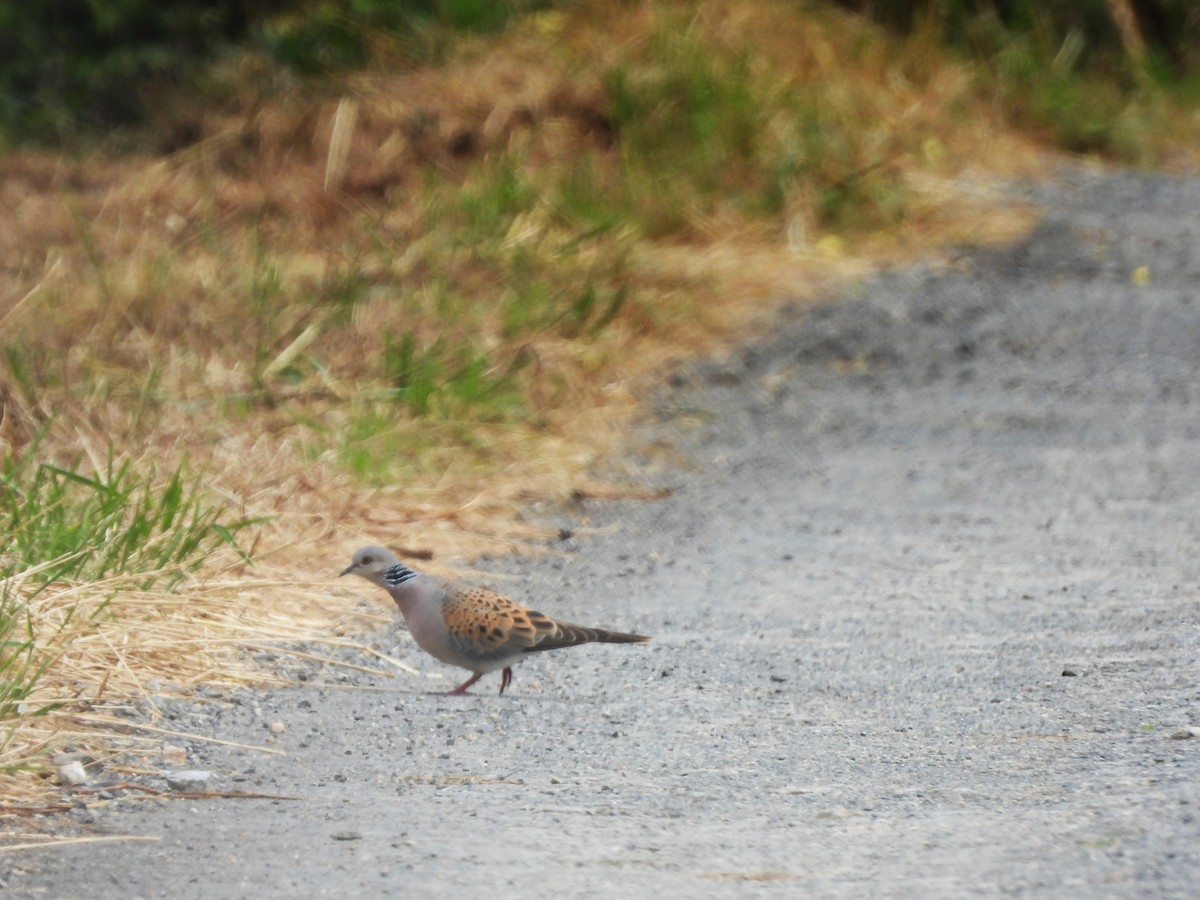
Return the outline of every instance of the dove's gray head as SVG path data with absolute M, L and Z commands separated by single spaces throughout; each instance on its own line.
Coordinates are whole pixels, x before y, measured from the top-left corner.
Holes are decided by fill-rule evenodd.
M 358 549 L 353 555 L 351 565 L 342 571 L 339 575 L 356 574 L 384 587 L 395 587 L 415 577 L 417 573 L 405 566 L 386 548 L 379 546 L 366 546 Z

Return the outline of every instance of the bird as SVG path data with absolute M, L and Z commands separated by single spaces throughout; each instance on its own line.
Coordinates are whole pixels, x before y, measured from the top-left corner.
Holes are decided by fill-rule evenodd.
M 512 682 L 512 667 L 524 654 L 573 646 L 589 642 L 642 643 L 652 640 L 647 636 L 557 621 L 486 588 L 463 585 L 413 570 L 383 546 L 365 546 L 354 552 L 351 564 L 339 576 L 355 574 L 385 589 L 394 599 L 416 644 L 439 661 L 471 671 L 473 675 L 446 695 L 463 695 L 486 674 L 502 669 L 500 695 Z

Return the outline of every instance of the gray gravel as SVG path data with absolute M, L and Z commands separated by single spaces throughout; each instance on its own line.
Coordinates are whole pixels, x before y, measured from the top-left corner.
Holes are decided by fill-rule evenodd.
M 503 698 L 492 675 L 471 698 L 430 696 L 459 675 L 414 652 L 401 631 L 377 635 L 381 647 L 421 667 L 422 677 L 383 679 L 319 670 L 300 688 L 171 706 L 178 725 L 231 741 L 276 740 L 282 756 L 195 744 L 187 765 L 213 772 L 213 788 L 278 792 L 300 801 L 124 801 L 96 810 L 86 833 L 160 835 L 159 843 L 93 844 L 0 858 L 9 897 L 659 896 L 1195 896 L 1200 889 L 1200 269 L 1200 182 L 1153 176 L 1076 174 L 1035 194 L 1048 211 L 1036 234 L 1016 249 L 965 252 L 952 269 L 899 271 L 856 288 L 834 305 L 783 316 L 772 338 L 721 361 L 681 365 L 660 397 L 644 438 L 674 441 L 693 465 L 645 475 L 678 485 L 669 500 L 542 511 L 555 524 L 603 526 L 600 534 L 563 541 L 559 556 L 484 562 L 493 584 L 559 617 L 654 634 L 648 647 L 591 646 L 529 659 Z M 1137 267 L 1148 266 L 1149 285 L 1133 284 Z

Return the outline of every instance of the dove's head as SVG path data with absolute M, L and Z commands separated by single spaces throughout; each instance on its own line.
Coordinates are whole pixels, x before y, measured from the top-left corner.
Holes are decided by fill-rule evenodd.
M 418 578 L 418 573 L 404 565 L 388 549 L 378 546 L 368 546 L 359 549 L 354 553 L 351 565 L 342 571 L 339 575 L 356 574 L 392 592 L 394 597 L 397 589 L 405 585 L 405 590 L 416 585 Z
M 389 569 L 400 564 L 397 558 L 386 548 L 378 546 L 366 546 L 358 549 L 353 555 L 351 565 L 342 571 L 339 575 L 356 574 L 378 584 L 382 584 Z

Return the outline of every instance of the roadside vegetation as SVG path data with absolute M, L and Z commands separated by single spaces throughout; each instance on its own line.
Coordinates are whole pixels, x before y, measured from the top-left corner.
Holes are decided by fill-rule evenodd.
M 357 544 L 384 543 L 442 561 L 552 544 L 553 534 L 519 515 L 522 504 L 605 492 L 638 402 L 670 359 L 716 351 L 767 326 L 780 301 L 816 302 L 831 284 L 956 243 L 1014 239 L 1033 217 L 1004 198 L 1005 179 L 1047 175 L 1068 154 L 1147 167 L 1195 166 L 1198 19 L 1190 4 L 1159 0 L 1074 3 L 723 2 L 273 2 L 251 19 L 243 3 L 157 5 L 128 0 L 64 24 L 43 6 L 0 14 L 0 533 L 0 795 L 18 799 L 48 783 L 46 759 L 67 745 L 126 766 L 119 750 L 157 747 L 155 697 L 205 684 L 280 684 L 288 671 L 257 666 L 251 652 L 301 639 L 338 642 L 391 611 L 355 606 L 356 591 L 329 583 Z M 104 730 L 134 711 L 150 724 L 140 742 Z

